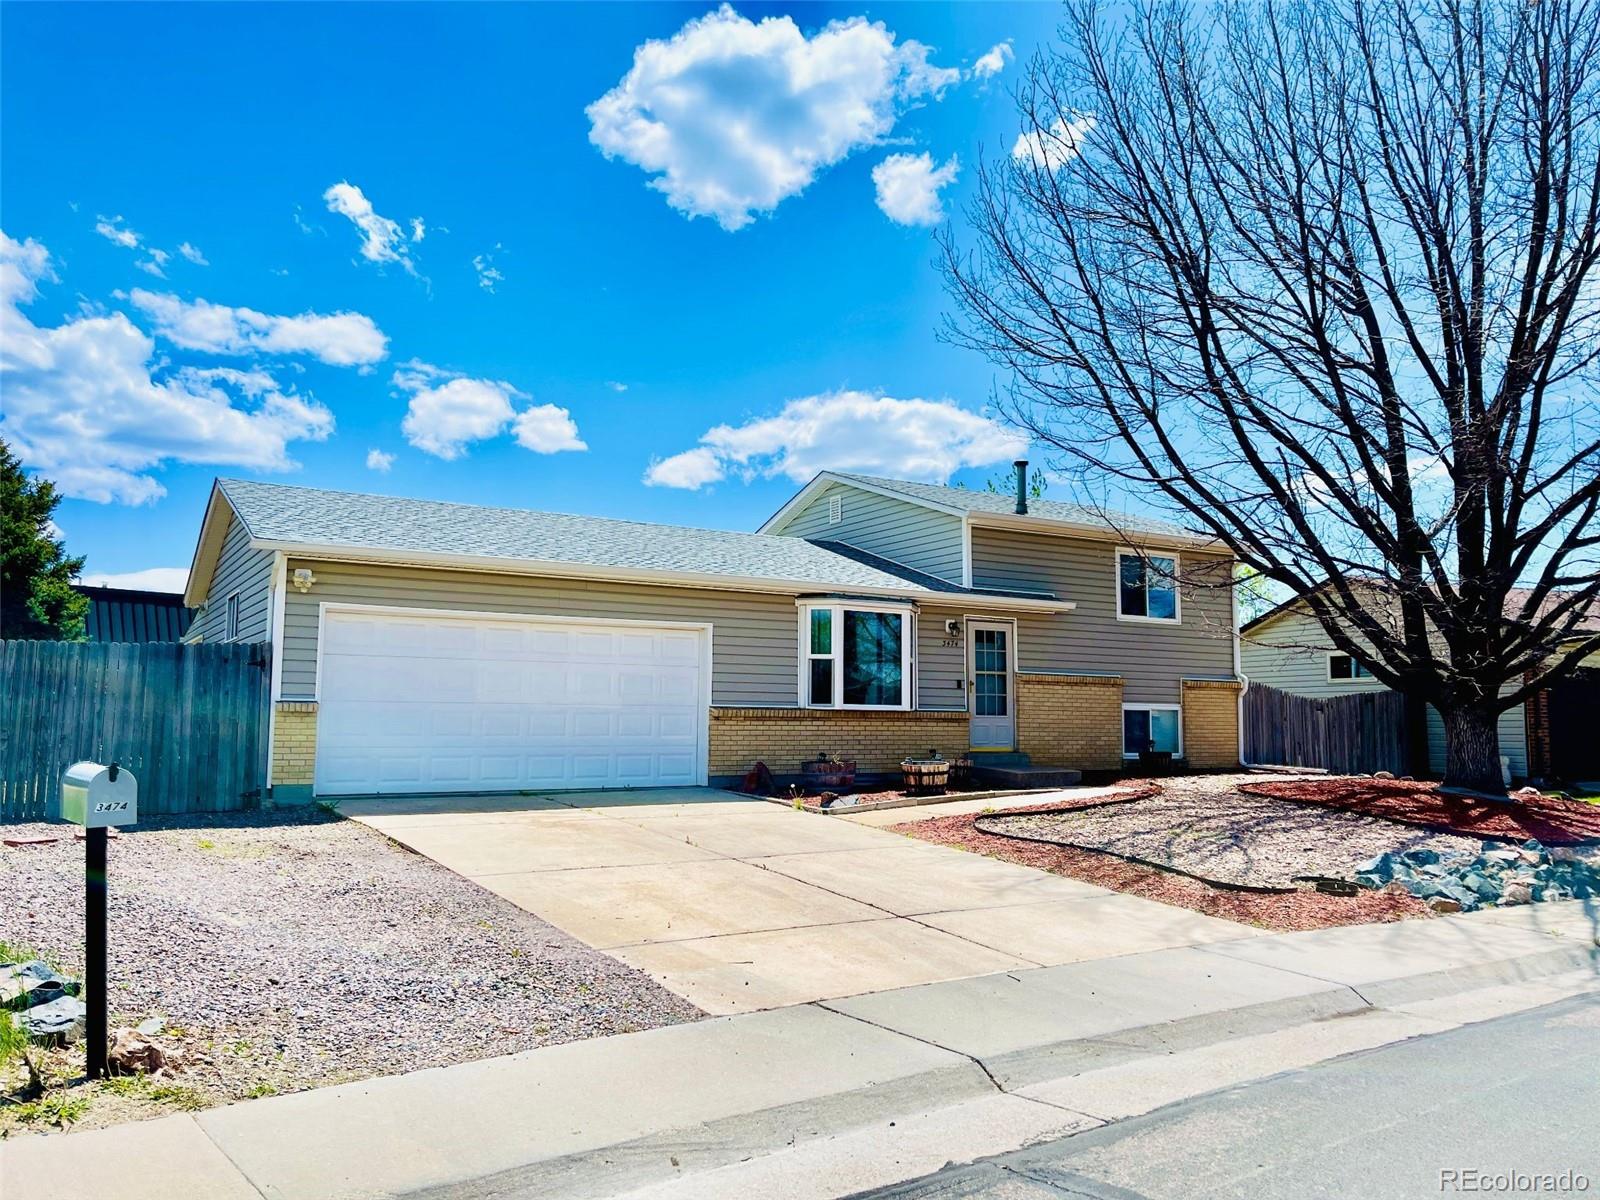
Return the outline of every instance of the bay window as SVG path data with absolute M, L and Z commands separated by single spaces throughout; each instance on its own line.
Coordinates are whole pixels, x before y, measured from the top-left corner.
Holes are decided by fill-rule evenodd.
M 802 603 L 800 610 L 801 671 L 800 676 L 800 700 L 802 707 L 906 709 L 910 707 L 912 658 L 911 615 L 910 607 L 858 605 L 830 601 Z
M 1179 618 L 1179 601 L 1176 583 L 1178 559 L 1171 555 L 1143 555 L 1131 550 L 1119 549 L 1116 554 L 1118 595 L 1117 616 L 1122 620 L 1161 622 L 1177 622 Z

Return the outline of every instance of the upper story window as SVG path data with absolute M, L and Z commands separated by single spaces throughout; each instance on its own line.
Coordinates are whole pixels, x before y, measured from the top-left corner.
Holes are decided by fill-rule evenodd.
M 908 709 L 910 705 L 912 659 L 911 616 L 909 606 L 862 606 L 833 602 L 802 603 L 800 607 L 800 702 L 803 707 Z
M 1333 682 L 1369 679 L 1373 677 L 1370 670 L 1350 655 L 1342 652 L 1331 652 L 1328 656 L 1328 679 Z
M 225 620 L 225 639 L 230 641 L 237 640 L 240 634 L 240 612 L 241 600 L 240 593 L 235 592 L 228 596 Z
M 1180 618 L 1180 605 L 1176 581 L 1179 561 L 1175 555 L 1140 554 L 1131 550 L 1119 549 L 1116 554 L 1118 594 L 1118 619 L 1158 622 L 1177 622 Z
M 837 524 L 842 522 L 844 501 L 843 495 L 836 493 L 828 498 L 828 524 Z

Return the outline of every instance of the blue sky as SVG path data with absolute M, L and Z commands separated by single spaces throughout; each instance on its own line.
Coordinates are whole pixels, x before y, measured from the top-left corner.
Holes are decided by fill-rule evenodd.
M 980 155 L 1007 153 L 1019 132 L 1007 87 L 1058 18 L 1054 6 L 456 5 L 128 6 L 7 4 L 0 12 L 0 225 L 4 230 L 0 434 L 70 495 L 56 518 L 92 576 L 187 566 L 211 478 L 236 474 L 319 486 L 732 528 L 753 528 L 815 469 L 828 466 L 979 485 L 1013 458 L 1019 440 L 983 415 L 996 378 L 989 364 L 935 337 L 947 301 L 934 268 L 933 225 L 959 213 Z

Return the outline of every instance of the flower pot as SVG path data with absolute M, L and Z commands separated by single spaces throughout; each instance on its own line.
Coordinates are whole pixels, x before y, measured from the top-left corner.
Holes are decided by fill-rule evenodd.
M 907 759 L 902 761 L 903 784 L 906 791 L 912 794 L 942 794 L 948 785 L 951 763 L 941 758 L 929 759 Z
M 802 777 L 805 787 L 810 791 L 831 790 L 848 790 L 854 786 L 856 775 L 856 763 L 852 760 L 834 760 L 825 758 L 801 764 Z

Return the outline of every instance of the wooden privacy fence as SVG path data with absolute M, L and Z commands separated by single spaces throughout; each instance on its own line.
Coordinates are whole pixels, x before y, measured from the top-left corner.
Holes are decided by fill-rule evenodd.
M 250 806 L 263 794 L 271 680 L 269 644 L 81 643 L 0 640 L 0 822 L 45 819 L 66 766 L 77 760 L 116 761 L 137 776 L 140 816 L 234 810 Z
M 1400 775 L 1408 771 L 1406 748 L 1405 697 L 1395 692 L 1369 692 L 1325 699 L 1308 698 L 1252 683 L 1244 695 L 1245 745 L 1246 759 L 1250 764 L 1319 767 L 1341 774 L 1387 770 Z

